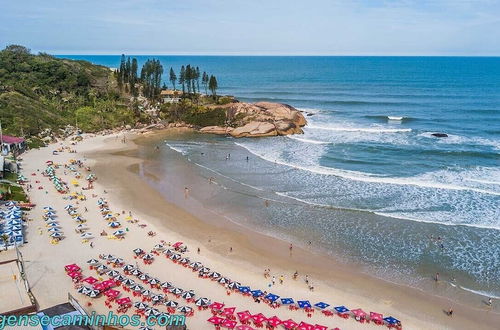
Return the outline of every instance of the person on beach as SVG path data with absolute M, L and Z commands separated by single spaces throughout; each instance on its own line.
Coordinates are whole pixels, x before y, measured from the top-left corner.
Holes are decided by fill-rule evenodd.
M 437 272 L 435 276 L 435 281 L 438 282 L 439 280 L 439 272 Z
M 453 316 L 453 310 L 451 307 L 448 312 L 448 316 L 451 316 L 449 317 Z
M 272 277 L 272 285 L 276 285 L 275 284 L 276 279 L 274 275 Z
M 282 274 L 279 278 L 279 281 L 281 285 L 284 283 L 284 277 Z
M 290 255 L 292 255 L 293 244 L 292 246 L 291 242 L 289 247 Z
M 294 275 L 293 273 L 293 278 L 295 281 L 298 277 L 298 271 L 295 271 Z
M 248 162 L 249 161 L 249 157 L 247 155 L 246 157 L 246 161 Z
M 184 189 L 184 193 L 185 199 L 187 199 L 189 195 L 189 191 L 188 187 L 185 187 Z
M 233 248 L 231 246 L 229 249 L 230 254 L 233 250 Z
M 200 254 L 200 248 L 198 246 L 197 250 L 197 253 Z
M 307 274 L 305 276 L 305 283 L 308 284 L 309 284 L 309 278 Z
M 487 303 L 489 305 L 487 306 L 492 306 L 492 299 L 490 296 Z

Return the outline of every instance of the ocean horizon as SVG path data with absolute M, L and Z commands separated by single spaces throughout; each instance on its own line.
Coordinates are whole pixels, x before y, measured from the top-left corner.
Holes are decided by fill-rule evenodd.
M 450 285 L 445 291 L 458 287 L 482 295 L 500 297 L 500 165 L 500 57 L 344 56 L 157 56 L 137 56 L 139 65 L 149 58 L 159 58 L 166 73 L 172 66 L 177 73 L 181 65 L 191 64 L 218 77 L 220 94 L 227 94 L 248 102 L 269 101 L 289 104 L 303 111 L 308 121 L 304 134 L 266 139 L 235 139 L 202 135 L 166 142 L 170 148 L 200 167 L 201 174 L 217 176 L 223 186 L 243 196 L 236 200 L 245 207 L 234 210 L 227 199 L 211 197 L 210 205 L 270 234 L 305 244 L 309 241 L 317 248 L 338 257 L 358 261 L 383 278 L 426 288 L 429 279 L 438 271 Z M 110 67 L 119 67 L 120 56 L 60 55 L 68 58 L 85 60 Z M 254 211 L 263 200 L 271 200 L 271 208 Z M 447 137 L 437 138 L 434 133 L 445 133 Z M 231 153 L 231 162 L 224 160 L 227 153 Z

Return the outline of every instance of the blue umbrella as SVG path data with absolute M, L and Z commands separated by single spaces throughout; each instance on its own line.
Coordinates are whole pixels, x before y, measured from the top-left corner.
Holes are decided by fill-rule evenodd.
M 301 308 L 310 308 L 312 307 L 309 301 L 305 300 L 306 301 L 297 301 L 298 306 Z
M 330 306 L 329 304 L 322 302 L 318 302 L 320 303 L 316 303 L 314 306 L 318 308 L 323 309 L 328 308 L 326 307 Z
M 240 286 L 239 289 L 240 292 L 245 293 L 249 293 L 251 291 L 250 288 L 251 287 L 245 286 Z
M 295 301 L 291 298 L 281 298 L 281 302 L 283 305 L 287 305 L 295 303 L 293 302 Z
M 349 311 L 349 309 L 344 306 L 337 306 L 339 307 L 334 307 L 335 310 L 339 313 L 344 313 Z
M 384 322 L 385 321 L 390 324 L 396 324 L 400 321 L 391 316 L 388 317 L 384 318 Z
M 280 297 L 274 294 L 270 293 L 266 295 L 265 298 L 266 299 L 272 302 L 274 302 Z
M 263 295 L 263 292 L 260 290 L 254 290 L 252 291 L 251 292 L 253 297 L 259 297 Z

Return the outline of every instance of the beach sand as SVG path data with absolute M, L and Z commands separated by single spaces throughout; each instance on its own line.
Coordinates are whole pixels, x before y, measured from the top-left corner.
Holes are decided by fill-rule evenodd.
M 30 200 L 38 205 L 29 214 L 30 219 L 27 229 L 27 243 L 21 248 L 26 264 L 28 279 L 40 308 L 46 308 L 66 301 L 69 292 L 83 304 L 92 301 L 89 311 L 106 313 L 110 310 L 104 306 L 104 298 L 91 299 L 78 294 L 63 269 L 65 264 L 78 263 L 84 270 L 84 274 L 97 277 L 95 272 L 89 270 L 86 261 L 108 253 L 124 258 L 127 263 L 135 263 L 132 250 L 138 247 L 148 251 L 161 240 L 168 242 L 184 241 L 189 249 L 187 255 L 235 281 L 285 297 L 308 300 L 312 303 L 323 301 L 352 308 L 361 308 L 367 312 L 373 311 L 398 318 L 406 329 L 498 329 L 500 315 L 479 304 L 474 308 L 424 293 L 418 290 L 393 284 L 368 276 L 326 257 L 295 247 L 291 256 L 288 243 L 249 230 L 228 221 L 224 222 L 219 215 L 211 215 L 208 210 L 203 220 L 196 217 L 188 210 L 165 200 L 164 196 L 143 181 L 137 174 L 142 169 L 142 159 L 132 156 L 137 147 L 133 140 L 138 135 L 127 133 L 127 143 L 122 143 L 122 134 L 88 137 L 73 147 L 78 153 L 65 152 L 53 157 L 52 151 L 62 145 L 58 143 L 38 150 L 32 150 L 23 155 L 23 172 L 35 188 L 30 191 Z M 224 287 L 215 282 L 198 278 L 197 274 L 161 256 L 150 265 L 140 265 L 141 270 L 182 288 L 195 290 L 197 297 L 205 297 L 237 307 L 237 311 L 261 312 L 268 317 L 275 315 L 281 318 L 326 325 L 330 328 L 353 329 L 379 328 L 373 324 L 361 324 L 351 318 L 327 317 L 317 312 L 309 319 L 303 311 L 290 311 L 284 308 L 272 309 L 264 303 L 258 304 L 247 297 L 234 293 L 227 297 Z M 77 203 L 65 200 L 41 174 L 48 159 L 63 164 L 71 159 L 80 159 L 96 173 L 98 178 L 93 190 L 84 192 L 88 200 Z M 111 233 L 96 206 L 97 198 L 91 198 L 92 193 L 107 199 L 112 212 L 125 212 L 118 220 L 128 229 L 125 240 L 112 240 L 98 235 L 103 230 Z M 42 219 L 43 205 L 55 208 L 66 238 L 56 245 L 51 244 Z M 74 231 L 75 224 L 63 208 L 68 204 L 77 205 L 94 236 L 94 248 L 82 242 L 79 234 Z M 207 311 L 197 312 L 187 320 L 188 329 L 211 329 L 211 325 L 206 320 L 212 315 Z M 147 227 L 141 228 L 124 220 L 129 212 Z M 265 279 L 263 273 L 268 267 L 277 280 L 275 286 L 269 287 L 270 279 Z M 303 279 L 307 273 L 315 288 L 314 292 L 309 291 Z M 65 176 L 59 168 L 58 173 L 66 182 L 71 182 L 70 172 Z M 186 203 L 194 208 L 202 207 L 188 197 Z M 1 260 L 14 256 L 12 251 L 2 253 Z M 181 196 L 185 193 L 182 186 L 172 185 Z M 444 313 L 451 307 L 455 311 L 452 318 Z M 151 136 L 176 133 L 158 132 L 146 135 Z M 279 275 L 285 275 L 284 285 L 279 284 Z M 300 274 L 297 280 L 290 278 L 296 270 Z M 148 237 L 147 231 L 157 232 L 155 237 Z M 69 147 L 68 141 L 61 144 Z M 82 212 L 85 206 L 89 212 Z M 82 189 L 71 187 L 73 191 Z M 199 246 L 201 253 L 195 252 Z M 82 168 L 83 177 L 87 174 Z

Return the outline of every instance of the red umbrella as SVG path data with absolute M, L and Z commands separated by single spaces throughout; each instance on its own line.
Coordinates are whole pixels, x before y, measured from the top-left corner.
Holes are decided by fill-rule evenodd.
M 120 305 L 127 305 L 131 304 L 131 299 L 129 297 L 125 297 L 117 300 L 115 301 Z
M 172 245 L 175 249 L 176 248 L 180 247 L 183 243 L 184 242 L 182 242 L 177 242 Z
M 314 330 L 314 326 L 312 324 L 304 323 L 306 322 L 302 322 L 298 325 L 297 330 Z
M 92 287 L 96 290 L 97 290 L 101 291 L 106 289 L 106 287 L 102 284 L 104 283 L 96 283 L 92 285 L 94 286 Z
M 71 264 L 64 266 L 65 270 L 69 272 L 75 271 L 79 271 L 80 269 L 80 267 L 78 265 L 74 264 Z
M 282 323 L 281 318 L 280 320 L 277 316 L 273 316 L 273 317 L 267 319 L 268 324 L 273 327 L 276 327 Z
M 252 319 L 253 319 L 255 323 L 262 323 L 268 319 L 261 313 L 258 314 L 254 315 L 253 314 Z
M 249 320 L 252 316 L 248 310 L 245 311 L 236 313 L 240 321 L 243 322 Z
M 109 279 L 109 280 L 104 281 L 103 280 L 102 285 L 106 288 L 114 287 L 116 284 L 114 280 Z
M 255 329 L 247 325 L 240 325 L 235 328 L 238 330 L 253 330 Z
M 328 330 L 328 327 L 321 325 L 315 324 L 314 329 L 315 330 Z
M 213 302 L 210 306 L 211 309 L 214 310 L 219 310 L 223 308 L 224 306 L 224 304 L 217 302 Z
M 223 315 L 227 317 L 228 316 L 229 316 L 233 315 L 236 308 L 234 307 L 230 307 L 228 308 L 224 308 L 223 311 Z
M 77 271 L 74 271 L 67 273 L 68 276 L 72 278 L 80 277 L 81 275 L 81 273 Z
M 103 294 L 107 296 L 108 297 L 112 298 L 116 298 L 120 295 L 120 291 L 112 289 L 108 289 L 110 290 L 106 290 Z
M 361 309 L 355 309 L 350 311 L 357 317 L 363 318 L 367 316 L 367 313 L 365 312 Z
M 212 316 L 214 317 L 209 318 L 207 321 L 215 325 L 219 325 L 225 320 L 217 316 Z
M 225 319 L 221 324 L 222 327 L 226 327 L 227 328 L 232 329 L 236 326 L 237 322 L 233 320 Z
M 86 277 L 86 278 L 82 280 L 85 282 L 90 283 L 88 284 L 93 284 L 97 282 L 98 282 L 98 280 L 91 276 L 88 277 Z
M 383 315 L 379 313 L 374 312 L 370 312 L 370 319 L 374 321 L 383 321 Z
M 298 324 L 291 319 L 289 319 L 285 321 L 282 321 L 282 325 L 287 329 L 291 329 L 295 328 Z

